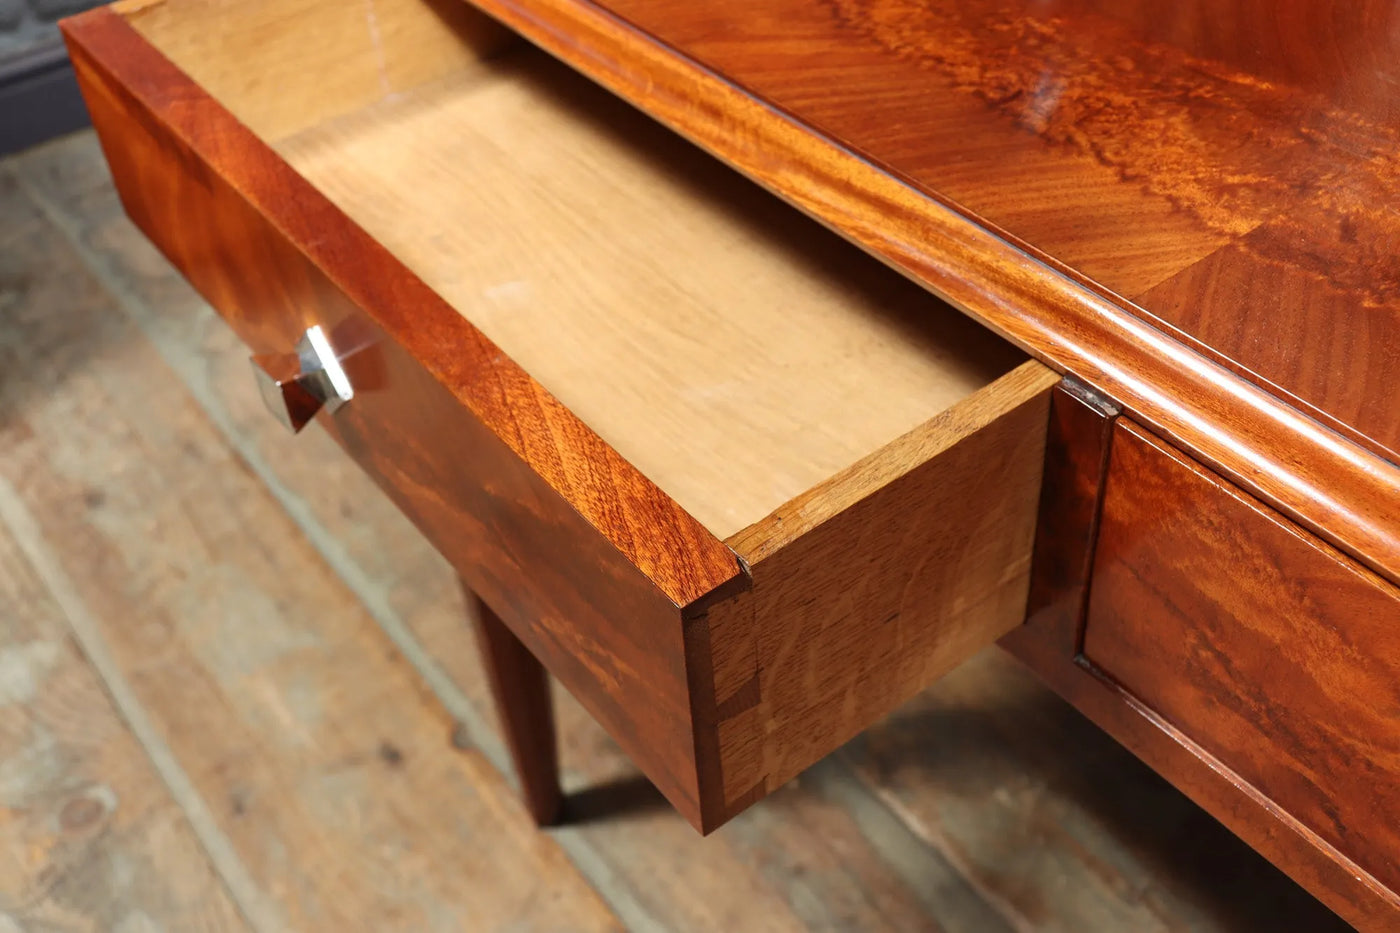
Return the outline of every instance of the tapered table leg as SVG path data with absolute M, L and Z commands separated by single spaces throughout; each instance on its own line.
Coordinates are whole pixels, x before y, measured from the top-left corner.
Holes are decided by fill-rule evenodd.
M 563 799 L 558 772 L 556 736 L 548 673 L 533 655 L 495 614 L 464 583 L 463 590 L 474 615 L 479 645 L 497 711 L 522 789 L 527 808 L 539 826 L 551 825 L 559 819 Z

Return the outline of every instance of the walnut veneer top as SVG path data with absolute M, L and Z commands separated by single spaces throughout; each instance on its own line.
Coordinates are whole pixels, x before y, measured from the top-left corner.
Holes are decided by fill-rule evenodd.
M 1320 0 L 1159 3 L 1136 0 L 720 0 L 700 4 L 648 0 L 607 0 L 607 8 L 701 63 L 1099 287 L 1120 297 L 1281 394 L 1291 396 L 1394 460 L 1400 444 L 1400 133 L 1400 8 L 1389 2 L 1332 3 Z

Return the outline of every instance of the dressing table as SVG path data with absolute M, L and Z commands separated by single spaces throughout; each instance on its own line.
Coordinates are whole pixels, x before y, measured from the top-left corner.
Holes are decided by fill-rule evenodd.
M 1136 754 L 1357 927 L 1400 929 L 1400 18 L 1391 4 L 1190 2 L 1170 8 L 1137 0 L 712 0 L 364 0 L 125 0 L 64 22 L 77 74 L 127 212 L 246 341 L 270 406 L 294 429 L 317 419 L 450 560 L 479 606 L 480 639 L 528 805 L 542 823 L 560 807 L 547 677 L 569 688 L 700 832 L 721 826 L 988 644 L 998 642 Z

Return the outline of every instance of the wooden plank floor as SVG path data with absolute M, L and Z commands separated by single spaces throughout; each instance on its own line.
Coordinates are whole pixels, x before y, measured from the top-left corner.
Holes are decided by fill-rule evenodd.
M 698 838 L 656 795 L 573 701 L 559 696 L 572 824 L 537 833 L 513 795 L 453 573 L 320 432 L 290 438 L 260 408 L 243 349 L 123 217 L 91 134 L 79 134 L 0 162 L 0 930 L 716 930 L 985 931 L 1328 930 L 1341 923 L 1000 654 L 984 653 L 891 718 L 707 840 Z

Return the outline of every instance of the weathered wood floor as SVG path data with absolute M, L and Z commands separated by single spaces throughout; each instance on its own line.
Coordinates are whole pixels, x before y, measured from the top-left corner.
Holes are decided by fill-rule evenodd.
M 452 572 L 319 432 L 290 438 L 261 409 L 241 346 L 123 218 L 92 136 L 83 133 L 0 163 L 0 932 L 44 930 L 705 930 L 1000 931 L 1323 930 L 1341 926 L 1329 913 L 997 652 L 981 655 L 899 714 L 711 838 L 702 840 L 669 811 L 579 708 L 561 696 L 566 775 L 579 823 L 538 834 L 514 797 Z

